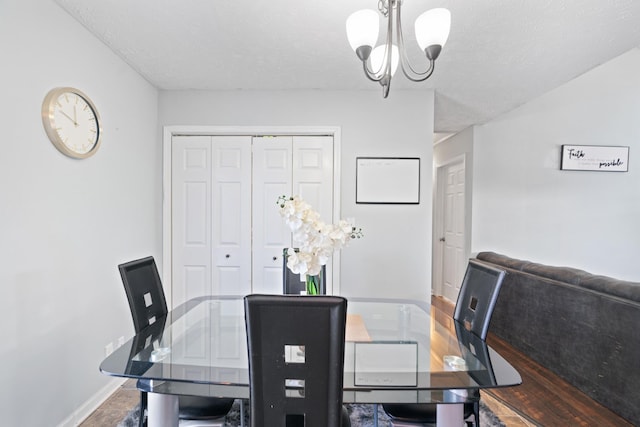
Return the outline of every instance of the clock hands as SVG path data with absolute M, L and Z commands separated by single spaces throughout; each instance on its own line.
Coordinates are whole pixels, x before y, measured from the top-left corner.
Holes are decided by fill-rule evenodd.
M 77 127 L 79 126 L 76 120 L 70 116 L 62 110 L 59 110 L 62 115 L 63 115 L 73 122 L 74 126 Z M 74 109 L 74 117 L 76 116 L 75 111 L 75 106 Z

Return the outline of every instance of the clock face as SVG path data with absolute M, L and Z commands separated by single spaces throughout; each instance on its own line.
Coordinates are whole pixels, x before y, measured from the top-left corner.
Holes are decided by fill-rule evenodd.
M 43 103 L 42 113 L 43 123 L 48 136 L 59 151 L 68 156 L 76 158 L 85 158 L 95 153 L 99 145 L 101 133 L 98 112 L 89 98 L 79 90 L 72 88 L 56 88 L 48 93 Z

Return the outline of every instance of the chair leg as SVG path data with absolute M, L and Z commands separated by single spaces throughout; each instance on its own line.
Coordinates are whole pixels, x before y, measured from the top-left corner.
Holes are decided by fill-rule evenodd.
M 147 407 L 147 393 L 141 390 L 140 395 L 141 393 L 140 404 L 139 423 L 139 427 L 144 427 L 146 426 L 146 422 L 145 411 Z
M 480 411 L 479 400 L 473 403 L 473 409 L 474 415 L 473 413 L 474 419 L 474 427 L 480 427 Z

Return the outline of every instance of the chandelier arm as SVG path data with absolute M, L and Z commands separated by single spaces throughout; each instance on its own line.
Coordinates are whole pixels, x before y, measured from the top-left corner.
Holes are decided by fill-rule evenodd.
M 411 68 L 410 63 L 409 65 L 408 59 L 405 48 L 404 41 L 401 19 L 401 2 L 398 2 L 397 6 L 396 17 L 396 24 L 395 28 L 396 32 L 396 36 L 398 41 L 398 45 L 400 60 L 400 65 L 404 73 L 404 65 L 407 64 Z
M 392 76 L 392 64 L 393 42 L 393 5 L 399 0 L 390 0 L 391 4 L 389 8 L 387 19 L 387 32 L 385 44 L 385 55 L 386 60 L 383 62 L 384 66 L 381 77 L 383 78 L 387 76 L 389 81 Z
M 371 70 L 369 68 L 366 60 L 364 60 L 363 62 L 362 60 L 363 66 L 363 70 L 366 77 L 370 80 L 376 82 L 380 82 L 384 76 L 384 74 L 380 74 L 380 76 L 376 77 L 377 73 L 375 73 Z
M 433 74 L 435 67 L 435 60 L 430 60 L 430 65 L 428 69 L 424 72 L 422 73 L 417 73 L 415 74 L 422 76 L 418 78 L 416 78 L 412 76 L 407 73 L 404 67 L 402 67 L 403 75 L 404 73 L 405 77 L 414 82 L 421 82 L 426 80 Z M 415 73 L 415 72 L 412 68 L 411 70 Z
M 400 51 L 400 67 L 405 77 L 414 82 L 420 82 L 424 81 L 430 77 L 434 70 L 435 60 L 429 59 L 429 67 L 423 72 L 416 71 L 411 64 L 406 53 L 401 20 L 401 1 L 399 1 L 397 5 L 396 26 L 396 36 L 398 40 L 398 47 Z
M 380 64 L 380 68 L 376 71 L 370 68 L 371 62 L 371 56 L 369 59 L 363 62 L 363 69 L 367 78 L 375 82 L 379 82 L 383 79 L 386 74 L 386 69 L 387 68 L 383 67 L 384 62 Z M 384 56 L 386 57 L 386 48 Z

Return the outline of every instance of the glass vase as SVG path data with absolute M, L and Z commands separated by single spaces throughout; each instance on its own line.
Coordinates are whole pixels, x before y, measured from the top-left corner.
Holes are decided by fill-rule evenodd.
M 313 276 L 309 275 L 306 275 L 306 294 L 309 295 L 316 295 L 320 294 L 320 293 L 321 274 Z

